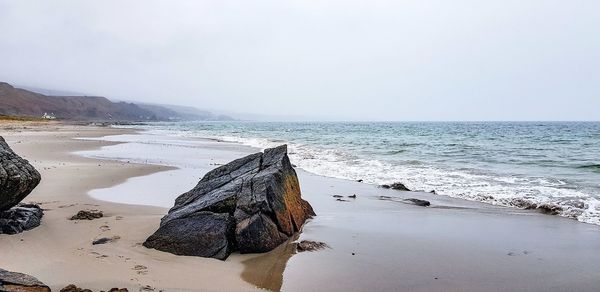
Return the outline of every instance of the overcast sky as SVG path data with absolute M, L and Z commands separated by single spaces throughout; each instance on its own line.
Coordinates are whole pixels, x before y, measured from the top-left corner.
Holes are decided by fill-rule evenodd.
M 264 114 L 315 116 L 330 119 L 375 120 L 600 120 L 600 1 L 526 1 L 446 1 L 375 1 L 371 0 L 249 1 L 123 1 L 48 1 L 0 0 L 0 80 L 15 84 L 102 95 L 113 99 L 191 105 L 201 108 Z

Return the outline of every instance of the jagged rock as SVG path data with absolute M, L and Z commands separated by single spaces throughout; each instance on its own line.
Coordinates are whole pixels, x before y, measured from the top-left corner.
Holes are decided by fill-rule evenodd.
M 3 137 L 0 136 L 0 211 L 5 211 L 15 206 L 25 198 L 39 184 L 41 177 L 38 171 L 26 160 L 15 154 L 5 141 Z
M 41 220 L 43 216 L 43 211 L 38 205 L 32 204 L 18 204 L 17 206 L 5 211 L 0 211 L 0 234 L 17 234 L 37 227 L 41 224 Z
M 303 240 L 297 244 L 297 250 L 298 252 L 311 251 L 315 251 L 327 248 L 329 247 L 326 243 L 313 241 Z
M 410 199 L 406 199 L 405 201 L 413 204 L 419 206 L 425 207 L 430 206 L 430 202 L 425 200 L 418 199 L 412 198 L 408 198 Z
M 5 292 L 50 292 L 50 288 L 36 278 L 32 276 L 21 273 L 11 272 L 0 268 L 0 291 Z
M 386 185 L 386 184 L 380 186 L 383 188 L 387 189 L 391 189 L 403 191 L 411 191 L 411 190 L 407 188 L 404 184 L 398 182 L 390 185 Z
M 287 156 L 287 147 L 285 145 L 239 159 L 215 169 L 205 175 L 194 189 L 177 197 L 175 205 L 161 221 L 159 229 L 144 242 L 144 246 L 180 255 L 188 255 L 226 259 L 231 252 L 238 250 L 242 253 L 250 253 L 270 251 L 288 239 L 301 229 L 306 220 L 315 214 L 309 203 L 302 199 L 297 176 Z
M 72 216 L 69 220 L 92 220 L 96 219 L 101 218 L 103 217 L 103 213 L 102 211 L 94 210 L 82 210 L 77 213 L 77 214 Z

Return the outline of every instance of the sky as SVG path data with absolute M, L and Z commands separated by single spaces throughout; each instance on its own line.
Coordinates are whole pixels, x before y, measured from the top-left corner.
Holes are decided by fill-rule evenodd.
M 323 120 L 383 120 L 388 121 L 421 120 L 600 120 L 600 1 L 507 0 L 499 1 L 424 0 L 406 1 L 354 0 L 258 1 L 157 1 L 151 0 L 47 1 L 0 0 L 0 80 L 13 84 L 105 96 L 110 99 L 195 106 L 202 109 Z

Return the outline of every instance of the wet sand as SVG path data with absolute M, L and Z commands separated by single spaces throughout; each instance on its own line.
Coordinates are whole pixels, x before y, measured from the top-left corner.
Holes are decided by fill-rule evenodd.
M 292 241 L 269 253 L 258 255 L 233 255 L 226 261 L 175 256 L 143 248 L 138 244 L 155 230 L 166 208 L 117 204 L 93 199 L 85 195 L 89 189 L 94 197 L 134 203 L 145 195 L 154 204 L 167 204 L 211 168 L 257 150 L 237 145 L 204 140 L 191 142 L 186 148 L 158 146 L 164 164 L 174 164 L 187 159 L 196 159 L 194 166 L 174 170 L 168 167 L 83 158 L 68 154 L 69 151 L 98 149 L 125 160 L 144 151 L 153 151 L 150 144 L 68 140 L 76 135 L 61 130 L 55 141 L 61 150 L 43 151 L 56 133 L 10 133 L 6 138 L 14 149 L 33 162 L 46 180 L 27 200 L 45 201 L 44 207 L 50 208 L 41 227 L 14 237 L 0 236 L 0 248 L 11 251 L 6 261 L 3 256 L 0 266 L 34 275 L 56 288 L 69 282 L 96 289 L 105 289 L 109 286 L 139 287 L 145 285 L 167 290 L 248 290 L 257 287 L 273 290 L 302 291 L 597 291 L 600 281 L 600 226 L 585 224 L 569 219 L 527 211 L 498 207 L 425 193 L 386 190 L 371 185 L 317 176 L 298 169 L 303 195 L 319 215 L 306 224 L 300 238 L 325 242 L 331 247 L 322 251 L 296 253 Z M 90 222 L 74 223 L 65 219 L 85 204 L 92 204 L 108 213 L 108 218 Z M 106 235 L 121 235 L 119 242 L 98 247 L 90 245 L 92 238 Z M 101 131 L 76 128 L 84 136 L 131 133 L 127 130 L 105 129 Z M 433 206 L 421 207 L 403 202 L 407 197 L 429 200 Z M 138 263 L 148 267 L 146 275 L 133 270 Z M 100 231 L 103 224 L 110 225 L 111 231 Z M 343 195 L 345 201 L 337 201 L 332 195 Z M 58 208 L 68 203 L 79 205 Z M 73 177 L 81 177 L 73 186 Z M 357 194 L 356 200 L 346 197 Z M 59 165 L 56 169 L 41 169 Z M 147 154 L 150 160 L 156 154 Z M 136 177 L 122 183 L 125 178 Z

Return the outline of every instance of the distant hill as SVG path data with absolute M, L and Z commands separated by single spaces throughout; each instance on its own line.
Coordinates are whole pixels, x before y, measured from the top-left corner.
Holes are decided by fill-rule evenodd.
M 230 121 L 235 119 L 227 115 L 223 115 L 215 114 L 209 111 L 202 110 L 192 107 L 181 106 L 173 105 L 159 104 L 155 104 L 137 103 L 142 108 L 147 109 L 157 113 L 167 114 L 176 113 L 179 118 L 185 120 L 195 120 L 218 121 Z
M 193 108 L 145 104 L 138 104 L 126 102 L 113 102 L 104 97 L 90 96 L 50 96 L 14 87 L 7 83 L 0 82 L 0 115 L 35 117 L 42 117 L 45 113 L 54 115 L 57 119 L 72 120 L 99 121 L 157 121 L 180 120 L 230 120 L 228 116 L 220 116 Z M 185 109 L 180 112 L 177 108 Z

